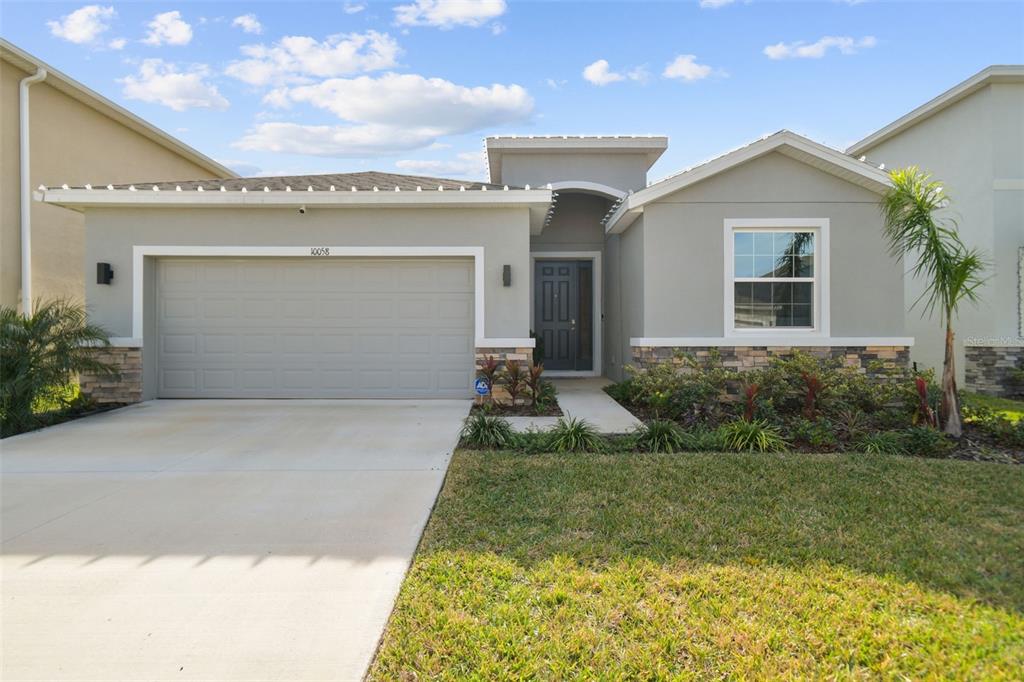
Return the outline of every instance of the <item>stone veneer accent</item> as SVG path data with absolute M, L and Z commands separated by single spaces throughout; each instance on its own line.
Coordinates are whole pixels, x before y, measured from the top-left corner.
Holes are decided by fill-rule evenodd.
M 909 348 L 905 346 L 828 346 L 806 347 L 778 346 L 697 346 L 674 347 L 633 346 L 633 363 L 638 367 L 646 369 L 658 364 L 667 362 L 682 366 L 686 354 L 701 362 L 710 359 L 713 349 L 718 351 L 724 367 L 740 370 L 756 369 L 768 366 L 771 358 L 789 356 L 796 350 L 821 359 L 842 358 L 844 366 L 853 368 L 872 377 L 883 377 L 893 369 L 909 369 Z
M 518 361 L 526 367 L 532 366 L 533 348 L 523 347 L 478 347 L 475 351 L 475 365 L 478 377 L 482 364 L 489 355 L 497 359 L 502 367 L 507 359 Z M 495 385 L 493 398 L 500 401 L 509 397 L 502 386 Z
M 971 345 L 965 346 L 965 389 L 989 395 L 1004 397 L 1014 397 L 1024 395 L 1024 383 L 1013 380 L 1014 369 L 1024 371 L 1024 343 L 1018 346 L 979 346 Z
M 116 368 L 119 375 L 99 375 L 84 373 L 79 376 L 80 389 L 83 395 L 99 404 L 111 404 L 134 403 L 142 400 L 142 347 L 111 346 L 94 350 L 98 359 Z

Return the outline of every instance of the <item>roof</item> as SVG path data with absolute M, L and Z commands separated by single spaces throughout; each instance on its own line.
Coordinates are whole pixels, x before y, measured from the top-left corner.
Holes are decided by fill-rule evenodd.
M 311 186 L 314 191 L 350 191 L 354 188 L 358 191 L 393 191 L 397 188 L 401 191 L 436 191 L 440 188 L 447 190 L 480 190 L 485 187 L 491 190 L 504 190 L 504 186 L 493 184 L 433 177 L 370 171 L 364 172 L 284 176 L 263 176 L 240 178 L 145 182 L 110 185 L 116 190 L 126 190 L 132 187 L 142 190 L 152 190 L 154 186 L 160 190 L 176 191 L 179 187 L 182 191 L 198 190 L 200 186 L 205 191 L 220 191 L 221 187 L 228 192 L 240 191 L 244 188 L 248 191 L 286 191 L 290 190 L 308 191 Z M 71 188 L 85 189 L 85 185 Z M 524 189 L 519 186 L 507 189 Z
M 881 129 L 850 146 L 847 150 L 848 154 L 859 156 L 871 148 L 951 106 L 993 83 L 1024 83 L 1024 65 L 994 65 L 988 67 L 953 87 Z
M 45 83 L 72 98 L 99 112 L 216 175 L 231 179 L 237 175 L 230 169 L 179 140 L 32 55 L 14 45 L 5 39 L 0 38 L 0 58 L 18 68 L 31 74 L 41 68 L 47 72 Z
M 647 157 L 648 169 L 654 164 L 667 148 L 669 139 L 664 136 L 632 136 L 628 135 L 594 136 L 546 135 L 548 136 L 493 136 L 485 139 L 490 178 L 492 182 L 501 182 L 501 157 L 505 154 L 538 153 L 554 152 L 584 154 L 642 154 Z
M 524 207 L 529 209 L 531 234 L 539 234 L 550 219 L 554 206 L 555 192 L 550 188 L 512 187 L 429 177 L 373 172 L 354 173 L 141 183 L 128 185 L 39 187 L 34 196 L 36 200 L 78 211 L 94 207 L 168 208 L 172 207 L 269 208 L 337 208 L 366 207 L 395 208 L 479 208 Z
M 643 212 L 643 207 L 647 204 L 737 166 L 770 153 L 777 152 L 858 185 L 879 193 L 886 191 L 890 185 L 889 175 L 883 170 L 802 136 L 787 130 L 783 130 L 685 170 L 629 195 L 614 206 L 605 221 L 606 232 L 621 233 Z

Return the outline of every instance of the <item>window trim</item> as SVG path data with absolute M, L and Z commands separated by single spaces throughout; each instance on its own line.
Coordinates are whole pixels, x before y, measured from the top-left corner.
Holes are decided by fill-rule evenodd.
M 724 328 L 726 337 L 740 340 L 746 337 L 777 337 L 810 336 L 829 337 L 830 331 L 829 256 L 830 252 L 829 241 L 830 222 L 828 218 L 801 218 L 789 219 L 777 218 L 761 219 L 749 218 L 745 219 L 725 219 L 723 227 L 724 257 Z M 734 234 L 738 231 L 778 231 L 787 230 L 810 231 L 815 233 L 814 264 L 815 269 L 812 314 L 814 323 L 813 327 L 736 328 L 735 323 L 735 305 Z

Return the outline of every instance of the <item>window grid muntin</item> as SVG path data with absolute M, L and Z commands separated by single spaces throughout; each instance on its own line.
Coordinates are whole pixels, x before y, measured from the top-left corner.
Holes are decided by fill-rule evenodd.
M 730 236 L 732 240 L 732 328 L 742 333 L 761 330 L 780 330 L 813 331 L 818 328 L 818 276 L 821 266 L 819 259 L 820 232 L 816 229 L 794 228 L 781 225 L 777 227 L 766 228 L 754 227 L 734 227 Z M 811 276 L 736 276 L 737 257 L 749 256 L 755 264 L 754 271 L 758 271 L 756 265 L 757 259 L 789 257 L 794 272 L 799 265 L 794 259 L 804 257 L 810 260 Z M 795 303 L 796 297 L 792 288 L 788 302 L 774 303 L 775 283 L 810 283 L 809 302 Z M 771 286 L 772 303 L 756 303 L 757 298 L 752 286 L 750 303 L 740 303 L 736 294 L 736 283 L 767 284 Z M 791 235 L 806 234 L 810 236 L 810 245 L 804 244 L 799 249 L 795 239 L 790 236 L 782 249 L 777 245 L 778 235 Z M 768 313 L 768 325 L 753 324 L 758 312 Z M 792 324 L 799 309 L 806 317 L 808 324 Z M 771 234 L 771 256 L 763 252 L 765 238 Z M 744 312 L 749 312 L 750 324 L 737 319 Z M 781 313 L 784 317 L 788 314 L 789 324 L 778 324 Z M 742 235 L 753 235 L 750 240 L 741 240 Z M 757 250 L 760 242 L 762 253 Z

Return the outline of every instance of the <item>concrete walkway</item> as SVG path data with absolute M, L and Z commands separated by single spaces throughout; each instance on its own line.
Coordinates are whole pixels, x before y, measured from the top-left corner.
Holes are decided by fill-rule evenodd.
M 0 562 L 1 680 L 360 680 L 370 662 L 442 481 L 470 401 L 151 401 L 1 441 L 2 540 Z
M 551 380 L 557 390 L 559 405 L 565 415 L 584 419 L 595 427 L 599 432 L 607 434 L 619 434 L 629 432 L 641 424 L 639 420 L 605 393 L 603 387 L 613 382 L 603 377 L 588 377 L 584 378 L 560 378 Z M 551 428 L 557 423 L 558 417 L 512 417 L 508 419 L 516 431 L 524 432 L 531 429 L 544 430 Z

